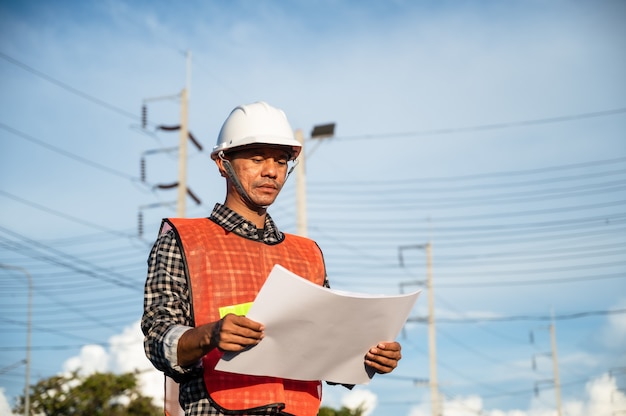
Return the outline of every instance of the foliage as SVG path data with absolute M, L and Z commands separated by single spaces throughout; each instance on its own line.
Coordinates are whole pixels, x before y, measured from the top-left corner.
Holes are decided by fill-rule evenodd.
M 162 409 L 152 404 L 151 399 L 142 395 L 139 390 L 136 374 L 130 373 L 119 375 L 108 373 L 96 373 L 86 377 L 80 377 L 76 371 L 70 375 L 56 376 L 41 380 L 34 385 L 30 387 L 30 414 L 50 416 L 57 415 L 74 416 L 160 416 L 164 413 Z M 23 414 L 25 402 L 22 395 L 13 411 L 18 414 Z
M 363 404 L 356 409 L 353 410 L 343 406 L 338 410 L 325 406 L 321 407 L 319 411 L 318 416 L 363 416 L 365 410 Z
M 163 409 L 152 404 L 150 398 L 143 396 L 139 390 L 136 374 L 130 373 L 119 375 L 108 373 L 96 373 L 86 377 L 80 377 L 76 371 L 68 375 L 52 377 L 38 381 L 35 385 L 30 386 L 30 415 L 60 416 L 163 416 Z M 339 410 L 328 407 L 321 407 L 318 416 L 364 416 L 364 406 L 362 405 L 353 410 L 343 406 Z M 24 396 L 18 399 L 18 404 L 13 410 L 15 414 L 24 414 Z

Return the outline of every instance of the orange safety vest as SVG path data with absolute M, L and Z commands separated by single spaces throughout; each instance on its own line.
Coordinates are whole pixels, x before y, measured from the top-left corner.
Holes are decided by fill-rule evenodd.
M 193 321 L 196 326 L 220 320 L 219 308 L 253 301 L 274 265 L 278 264 L 299 275 L 321 286 L 325 278 L 325 268 L 321 250 L 313 240 L 285 233 L 285 239 L 278 244 L 270 245 L 247 239 L 227 231 L 208 218 L 195 219 L 167 219 L 165 224 L 173 228 L 182 247 L 183 259 L 186 266 L 192 300 Z M 214 369 L 223 353 L 216 347 L 203 357 L 204 379 L 211 401 L 224 413 L 238 414 L 266 408 L 276 408 L 283 412 L 300 416 L 317 415 L 321 400 L 321 381 L 299 381 L 272 377 L 244 375 L 218 371 Z

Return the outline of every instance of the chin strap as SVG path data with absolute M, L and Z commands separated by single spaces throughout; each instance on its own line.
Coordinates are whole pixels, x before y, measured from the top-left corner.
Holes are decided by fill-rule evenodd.
M 233 183 L 237 191 L 248 204 L 253 207 L 257 207 L 265 209 L 269 206 L 260 206 L 252 201 L 250 197 L 243 187 L 234 170 L 229 160 L 224 157 L 224 151 L 219 151 L 218 156 L 222 161 L 227 174 L 229 178 Z
M 269 205 L 265 206 L 261 206 L 252 201 L 250 197 L 243 187 L 235 172 L 233 167 L 229 160 L 225 158 L 223 150 L 218 153 L 218 156 L 223 163 L 224 167 L 229 178 L 233 183 L 237 191 L 248 204 L 253 207 L 257 207 L 261 209 L 267 209 Z M 298 164 L 300 160 L 296 159 L 286 175 L 285 182 L 290 175 Z
M 298 159 L 294 159 L 294 163 L 293 164 L 289 170 L 286 176 L 285 182 L 287 179 L 293 171 L 298 164 L 299 164 L 300 160 Z

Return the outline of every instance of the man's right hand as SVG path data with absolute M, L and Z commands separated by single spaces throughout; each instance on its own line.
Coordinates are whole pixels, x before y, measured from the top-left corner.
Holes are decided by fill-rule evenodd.
M 240 316 L 232 314 L 228 314 L 219 322 L 214 324 L 216 330 L 219 326 L 219 331 L 212 331 L 213 337 L 218 337 L 218 340 L 212 340 L 213 345 L 216 345 L 220 350 L 225 351 L 239 352 L 251 346 L 258 344 L 264 337 L 264 326 L 257 322 L 251 320 L 244 316 Z
M 192 365 L 202 358 L 207 353 L 214 348 L 218 348 L 223 351 L 239 352 L 249 347 L 257 344 L 263 339 L 265 327 L 261 324 L 245 317 L 232 314 L 228 314 L 218 321 L 202 325 L 187 331 L 181 336 L 178 342 L 177 355 L 179 365 L 183 367 Z

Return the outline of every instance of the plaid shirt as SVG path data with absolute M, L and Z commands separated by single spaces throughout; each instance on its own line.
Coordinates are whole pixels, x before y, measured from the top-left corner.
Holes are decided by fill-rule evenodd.
M 157 238 L 148 260 L 148 270 L 144 298 L 144 313 L 140 324 L 144 335 L 144 348 L 147 356 L 155 367 L 179 383 L 180 391 L 180 401 L 188 406 L 185 416 L 222 415 L 212 404 L 208 396 L 203 379 L 203 370 L 199 361 L 196 366 L 182 368 L 176 364 L 176 345 L 182 333 L 192 327 L 188 282 L 180 249 L 174 233 L 171 229 Z M 284 234 L 278 230 L 270 216 L 266 215 L 265 226 L 261 236 L 256 226 L 232 210 L 220 204 L 216 204 L 210 218 L 226 230 L 245 238 L 272 245 L 277 244 L 284 240 Z M 274 415 L 278 413 L 261 412 L 255 415 Z M 323 284 L 328 287 L 328 281 Z

